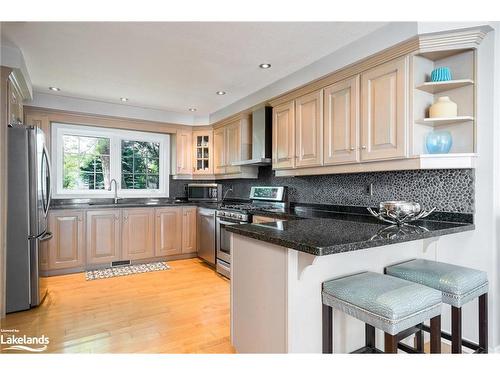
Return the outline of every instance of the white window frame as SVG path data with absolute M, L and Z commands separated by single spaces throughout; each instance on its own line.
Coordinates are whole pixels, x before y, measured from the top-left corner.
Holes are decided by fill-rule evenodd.
M 58 123 L 51 123 L 51 152 L 53 165 L 54 181 L 54 198 L 65 198 L 114 197 L 114 191 L 104 190 L 76 190 L 63 188 L 63 135 L 76 135 L 94 137 L 104 137 L 110 139 L 110 178 L 115 179 L 118 183 L 118 197 L 149 197 L 153 196 L 157 197 L 161 196 L 168 197 L 169 193 L 170 156 L 170 136 L 166 134 L 143 132 L 90 126 L 86 126 Z M 160 143 L 159 168 L 159 189 L 121 189 L 121 144 L 122 140 L 144 141 Z

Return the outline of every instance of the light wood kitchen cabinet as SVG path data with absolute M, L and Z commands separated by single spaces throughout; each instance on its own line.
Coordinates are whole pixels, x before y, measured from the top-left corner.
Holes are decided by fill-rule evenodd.
M 322 110 L 323 106 L 322 99 L 322 90 L 302 96 L 295 100 L 295 150 L 296 156 L 295 167 L 308 167 L 319 166 L 322 164 L 323 154 L 322 150 L 323 146 L 322 137 L 323 129 L 322 125 L 323 121 Z
M 239 120 L 226 126 L 226 148 L 225 152 L 226 160 L 226 174 L 235 173 L 239 172 L 239 166 L 232 165 L 233 162 L 241 161 L 241 127 L 240 120 Z
M 193 174 L 203 175 L 207 175 L 213 174 L 213 158 L 212 151 L 213 153 L 212 143 L 213 131 L 193 131 L 192 137 L 193 141 L 193 149 L 192 147 L 194 153 L 193 158 Z
M 193 174 L 193 160 L 192 156 L 193 152 L 192 143 L 192 132 L 189 130 L 178 130 L 176 136 L 176 174 Z
M 213 139 L 214 147 L 214 153 L 213 151 L 214 159 L 213 163 L 214 165 L 214 174 L 225 174 L 226 170 L 225 152 L 226 136 L 226 131 L 224 127 L 214 130 L 214 141 Z
M 393 60 L 371 69 L 361 74 L 361 160 L 364 161 L 402 158 L 406 156 L 407 142 L 407 101 L 408 57 Z
M 192 253 L 197 252 L 196 244 L 197 226 L 197 207 L 183 207 L 182 210 L 182 253 Z
M 23 124 L 23 100 L 17 85 L 14 79 L 11 74 L 9 77 L 7 89 L 8 91 L 8 123 L 13 125 L 18 124 Z
M 86 234 L 87 264 L 110 263 L 121 259 L 120 242 L 121 222 L 120 218 L 121 214 L 119 209 L 109 209 L 107 210 L 88 210 L 86 216 Z
M 272 141 L 272 159 L 273 169 L 280 169 L 295 168 L 295 114 L 294 101 L 289 102 L 273 108 Z
M 252 137 L 251 119 L 249 115 L 242 115 L 237 119 L 225 125 L 214 130 L 214 175 L 223 174 L 223 175 L 240 174 L 244 172 L 246 167 L 233 164 L 243 160 L 247 160 L 251 158 Z
M 133 209 L 127 209 L 122 211 L 122 242 L 123 260 L 134 260 L 150 258 L 154 257 L 154 230 L 155 222 L 154 210 L 147 208 L 137 208 Z
M 46 247 L 47 253 L 43 256 L 47 258 L 42 262 L 47 264 L 45 269 L 56 270 L 60 269 L 81 267 L 85 264 L 84 253 L 84 236 L 83 215 L 83 211 L 75 211 L 66 210 L 62 211 L 54 211 L 49 214 L 48 226 L 49 230 L 53 235 L 52 239 L 41 243 Z
M 324 90 L 324 112 L 323 151 L 324 149 L 323 161 L 325 165 L 354 162 L 359 162 L 359 75 L 354 77 L 327 87 Z
M 165 256 L 181 254 L 182 252 L 182 244 L 183 220 L 182 207 L 168 207 L 164 208 L 160 208 L 155 210 L 156 217 L 155 222 L 156 229 L 155 232 L 155 256 Z

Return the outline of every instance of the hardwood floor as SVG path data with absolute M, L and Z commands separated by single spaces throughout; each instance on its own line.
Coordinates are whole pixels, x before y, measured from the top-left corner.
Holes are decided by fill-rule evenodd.
M 49 278 L 49 294 L 41 306 L 29 311 L 11 314 L 1 321 L 2 329 L 19 329 L 19 335 L 49 336 L 48 352 L 65 353 L 234 353 L 230 341 L 230 294 L 229 281 L 219 276 L 199 259 L 189 259 L 169 262 L 170 270 L 86 282 L 83 273 Z

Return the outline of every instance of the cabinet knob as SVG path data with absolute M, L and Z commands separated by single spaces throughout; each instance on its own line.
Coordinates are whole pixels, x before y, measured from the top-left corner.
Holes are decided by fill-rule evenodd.
M 355 149 L 356 148 L 352 147 L 351 146 L 350 151 L 354 151 Z
M 361 148 L 364 149 L 368 148 L 367 147 L 363 145 Z

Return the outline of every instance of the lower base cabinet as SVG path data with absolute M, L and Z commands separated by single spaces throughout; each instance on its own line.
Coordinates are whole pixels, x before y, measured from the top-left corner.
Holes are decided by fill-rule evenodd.
M 57 212 L 49 216 L 49 229 L 53 234 L 53 238 L 42 244 L 46 250 L 42 256 L 42 263 L 47 269 L 56 270 L 61 269 L 82 267 L 85 263 L 84 254 L 84 244 L 83 211 L 67 211 L 63 212 Z
M 110 264 L 115 261 L 126 260 L 136 261 L 146 259 L 197 253 L 197 206 L 173 206 L 157 208 L 99 209 L 77 210 L 52 210 L 49 214 L 49 229 L 53 234 L 53 238 L 42 243 L 40 252 L 41 260 L 41 270 L 49 272 L 65 270 L 72 271 L 98 265 Z
M 154 222 L 155 218 L 154 214 L 154 210 L 146 208 L 147 209 L 138 208 L 136 209 L 131 209 L 123 210 L 122 215 L 122 258 L 126 260 L 136 260 L 150 258 L 154 257 Z
M 182 253 L 193 253 L 197 252 L 197 243 L 196 239 L 197 229 L 197 207 L 183 207 L 182 230 Z
M 109 210 L 89 210 L 86 214 L 86 232 L 87 264 L 112 263 L 110 262 L 121 260 L 120 241 L 120 223 L 121 213 L 119 209 L 113 209 Z
M 177 255 L 182 253 L 182 207 L 168 207 L 164 208 L 156 209 L 156 214 L 155 225 L 156 229 L 155 234 L 155 256 L 164 256 Z

